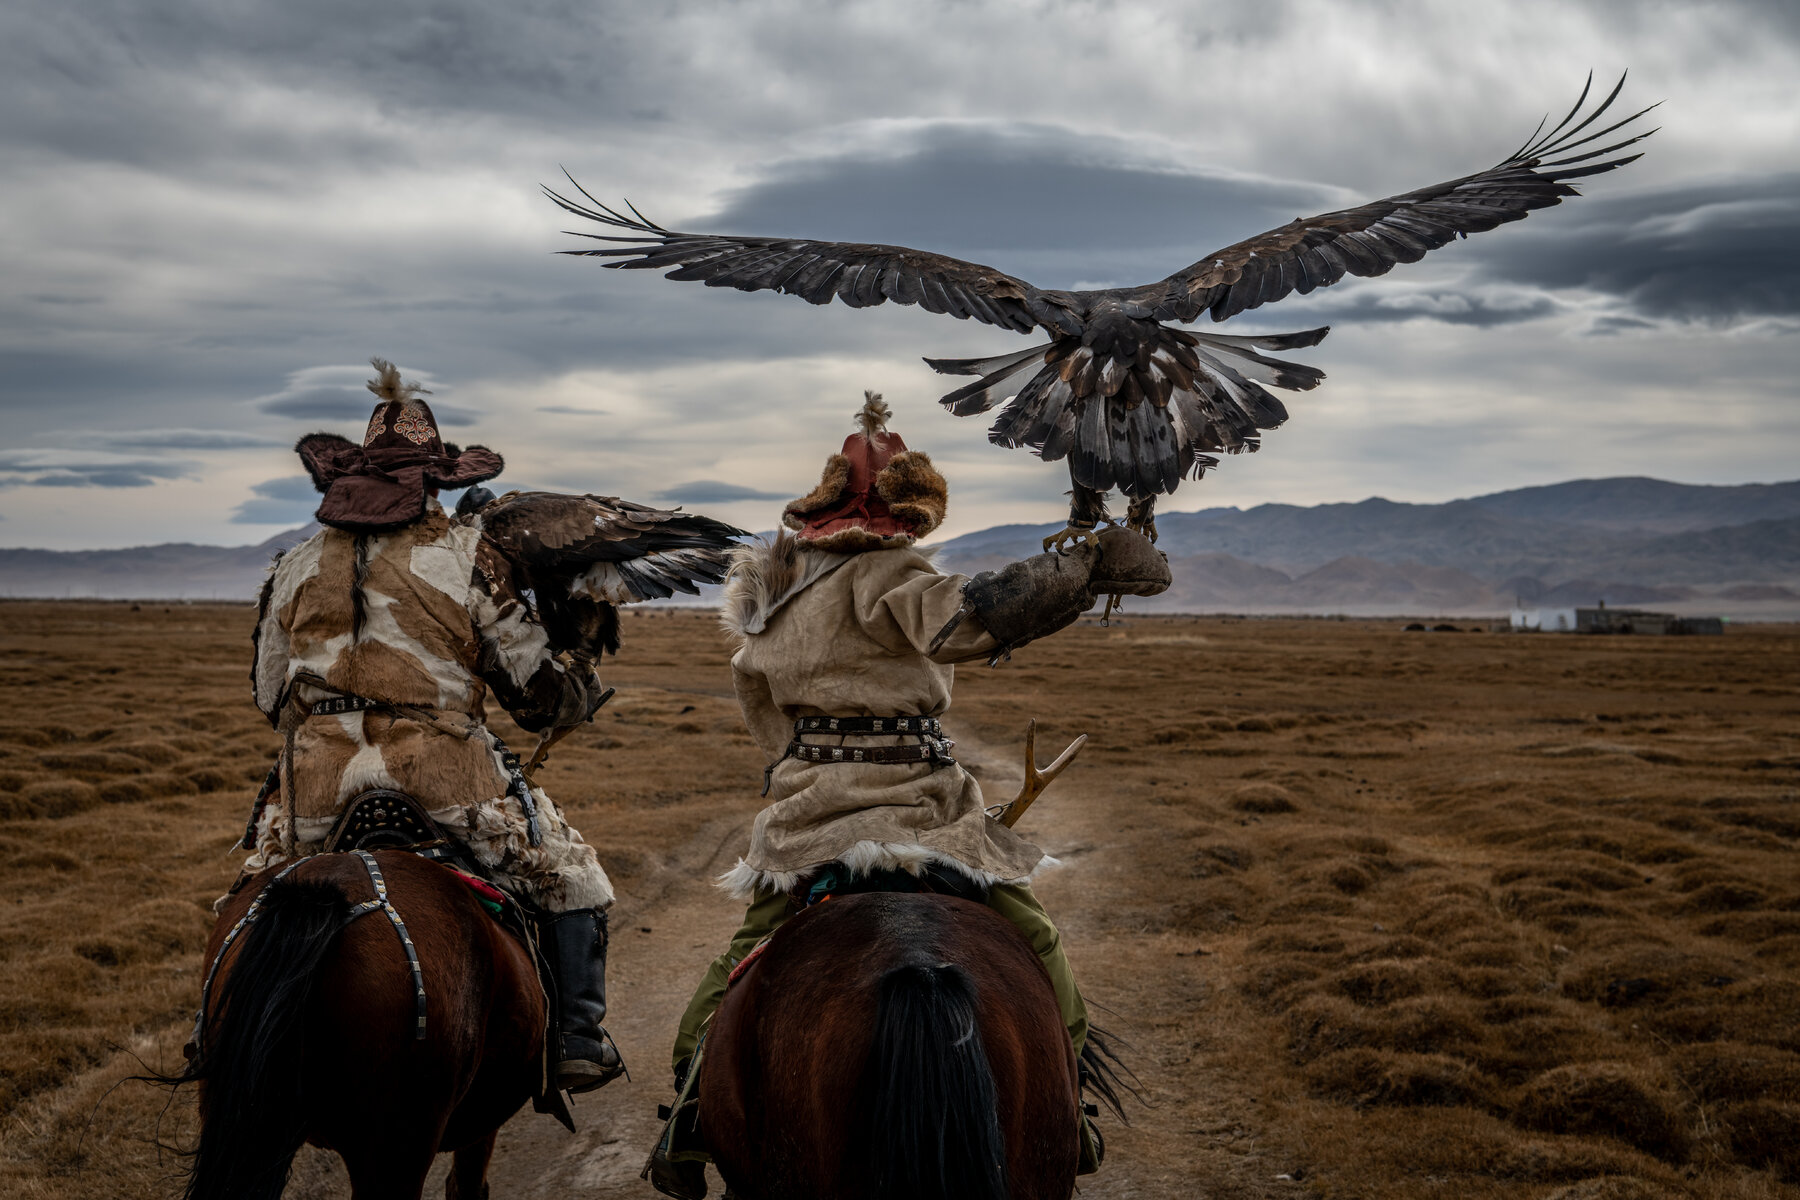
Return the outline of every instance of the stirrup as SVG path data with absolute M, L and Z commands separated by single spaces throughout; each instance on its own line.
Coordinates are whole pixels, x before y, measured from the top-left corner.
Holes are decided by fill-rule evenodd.
M 597 1090 L 621 1076 L 629 1078 L 629 1073 L 610 1034 L 603 1027 L 599 1030 L 601 1053 L 598 1057 L 567 1058 L 555 1066 L 555 1087 L 572 1095 L 584 1094 Z
M 660 1193 L 681 1200 L 704 1200 L 708 1189 L 704 1163 L 711 1160 L 698 1129 L 698 1085 L 705 1039 L 703 1032 L 678 1087 L 673 1104 L 658 1107 L 658 1115 L 665 1122 L 640 1175 Z
M 1078 1177 L 1097 1173 L 1104 1159 L 1105 1151 L 1104 1138 L 1093 1119 L 1098 1113 L 1097 1105 L 1083 1104 L 1078 1108 L 1080 1149 L 1077 1171 Z

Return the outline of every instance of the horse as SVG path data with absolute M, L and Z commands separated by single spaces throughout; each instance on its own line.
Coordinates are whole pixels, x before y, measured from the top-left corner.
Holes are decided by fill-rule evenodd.
M 700 1126 L 731 1196 L 752 1200 L 1067 1200 L 1073 1190 L 1078 1158 L 1079 1066 L 1048 979 L 1024 937 L 1004 918 L 972 900 L 932 893 L 872 892 L 838 896 L 797 913 L 739 970 L 707 1032 L 698 1090 Z
M 199 1083 L 200 1134 L 189 1169 L 186 1200 L 273 1200 L 282 1193 L 294 1155 L 307 1142 L 330 1149 L 343 1158 L 356 1200 L 418 1200 L 436 1153 L 455 1152 L 446 1187 L 447 1200 L 483 1200 L 496 1130 L 540 1089 L 546 1003 L 532 959 L 452 871 L 407 851 L 383 850 L 371 854 L 329 852 L 259 876 L 238 893 L 221 915 L 207 950 L 208 986 L 188 1068 L 170 1081 Z M 371 904 L 384 879 L 389 912 Z

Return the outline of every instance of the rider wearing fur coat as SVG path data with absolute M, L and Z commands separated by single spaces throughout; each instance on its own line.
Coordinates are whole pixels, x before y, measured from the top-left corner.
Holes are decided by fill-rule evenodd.
M 435 498 L 438 488 L 463 488 L 500 474 L 503 459 L 485 447 L 446 446 L 418 385 L 403 383 L 393 365 L 375 359 L 379 377 L 368 385 L 379 399 L 360 445 L 332 434 L 310 434 L 295 447 L 324 498 L 317 513 L 322 530 L 278 559 L 262 591 L 252 674 L 256 703 L 283 737 L 283 752 L 246 837 L 253 848 L 237 887 L 267 868 L 320 851 L 350 803 L 375 788 L 399 791 L 419 802 L 446 833 L 463 844 L 491 879 L 537 907 L 542 943 L 556 980 L 553 1035 L 557 1087 L 579 1093 L 604 1085 L 624 1069 L 605 1031 L 606 911 L 615 896 L 594 851 L 542 790 L 529 787 L 503 743 L 485 726 L 485 706 L 491 696 L 527 731 L 574 725 L 589 717 L 605 697 L 593 671 L 565 668 L 500 555 L 486 546 L 479 526 L 446 514 Z
M 736 645 L 732 672 L 745 723 L 765 756 L 768 804 L 755 820 L 746 854 L 720 883 L 749 906 L 742 927 L 707 972 L 681 1021 L 673 1055 L 678 1082 L 688 1084 L 689 1064 L 735 966 L 794 912 L 789 892 L 810 872 L 832 863 L 854 875 L 881 870 L 947 869 L 985 892 L 987 903 L 1019 927 L 1045 967 L 1078 1055 L 1088 1034 L 1088 1016 L 1057 930 L 1031 890 L 1030 877 L 1055 861 L 1014 830 L 987 816 L 981 785 L 953 758 L 937 721 L 950 706 L 955 663 L 999 660 L 1011 650 L 1072 624 L 1101 594 L 1157 594 L 1169 585 L 1167 562 L 1144 537 L 1112 528 L 1064 553 L 1045 554 L 970 578 L 942 573 L 913 545 L 944 520 L 949 488 L 930 460 L 884 428 L 891 411 L 869 393 L 855 432 L 828 461 L 819 487 L 784 511 L 786 529 L 773 542 L 738 551 L 725 591 L 723 622 Z M 670 1195 L 691 1195 L 698 1151 L 668 1144 L 678 1132 L 673 1121 L 649 1168 L 652 1181 Z

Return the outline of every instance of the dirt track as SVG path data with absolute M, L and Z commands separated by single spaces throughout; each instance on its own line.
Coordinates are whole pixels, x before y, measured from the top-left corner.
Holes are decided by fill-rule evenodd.
M 1594 1200 L 1800 1196 L 1800 885 L 1800 638 L 1792 628 L 1736 628 L 1723 640 L 1402 633 L 1395 623 L 1165 619 L 1076 629 L 996 670 L 962 671 L 950 730 L 996 792 L 1007 795 L 1025 719 L 1039 716 L 1046 749 L 1086 731 L 1094 744 L 1024 824 L 1066 866 L 1040 881 L 1087 991 L 1125 1038 L 1153 1106 L 1109 1133 L 1109 1162 L 1083 1195 L 1518 1197 Z M 0 933 L 0 1106 L 0 1194 L 39 1198 L 173 1195 L 175 1163 L 150 1148 L 162 1097 L 136 1084 L 105 1094 L 141 1057 L 169 1066 L 191 1005 L 204 905 L 230 875 L 226 846 L 273 741 L 243 698 L 244 610 L 150 612 L 7 605 L 6 682 L 34 690 L 8 713 L 0 767 Z M 705 880 L 731 863 L 755 808 L 760 762 L 737 722 L 718 640 L 703 615 L 631 619 L 612 708 L 552 761 L 546 782 L 601 851 L 619 886 L 611 988 L 617 1034 L 637 1077 L 580 1102 L 581 1135 L 523 1116 L 502 1135 L 493 1196 L 652 1194 L 635 1178 L 667 1088 L 666 1048 L 675 1013 L 739 915 Z M 299 1167 L 290 1195 L 332 1195 L 333 1164 L 318 1154 Z M 160 1126 L 165 1142 L 186 1138 L 191 1110 L 179 1099 Z M 154 677 L 119 671 L 120 661 L 161 663 Z

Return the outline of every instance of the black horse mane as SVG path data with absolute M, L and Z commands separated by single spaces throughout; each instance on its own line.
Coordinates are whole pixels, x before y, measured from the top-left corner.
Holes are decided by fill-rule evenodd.
M 304 1140 L 302 1120 L 305 1098 L 298 1094 L 305 1043 L 304 1016 L 311 1001 L 320 964 L 335 945 L 348 917 L 350 903 L 336 883 L 294 879 L 275 882 L 265 892 L 258 921 L 242 933 L 241 945 L 216 996 L 192 1057 L 181 1073 L 139 1077 L 170 1086 L 202 1082 L 205 1118 L 199 1140 L 191 1151 L 185 1200 L 276 1200 L 283 1191 L 292 1159 Z

